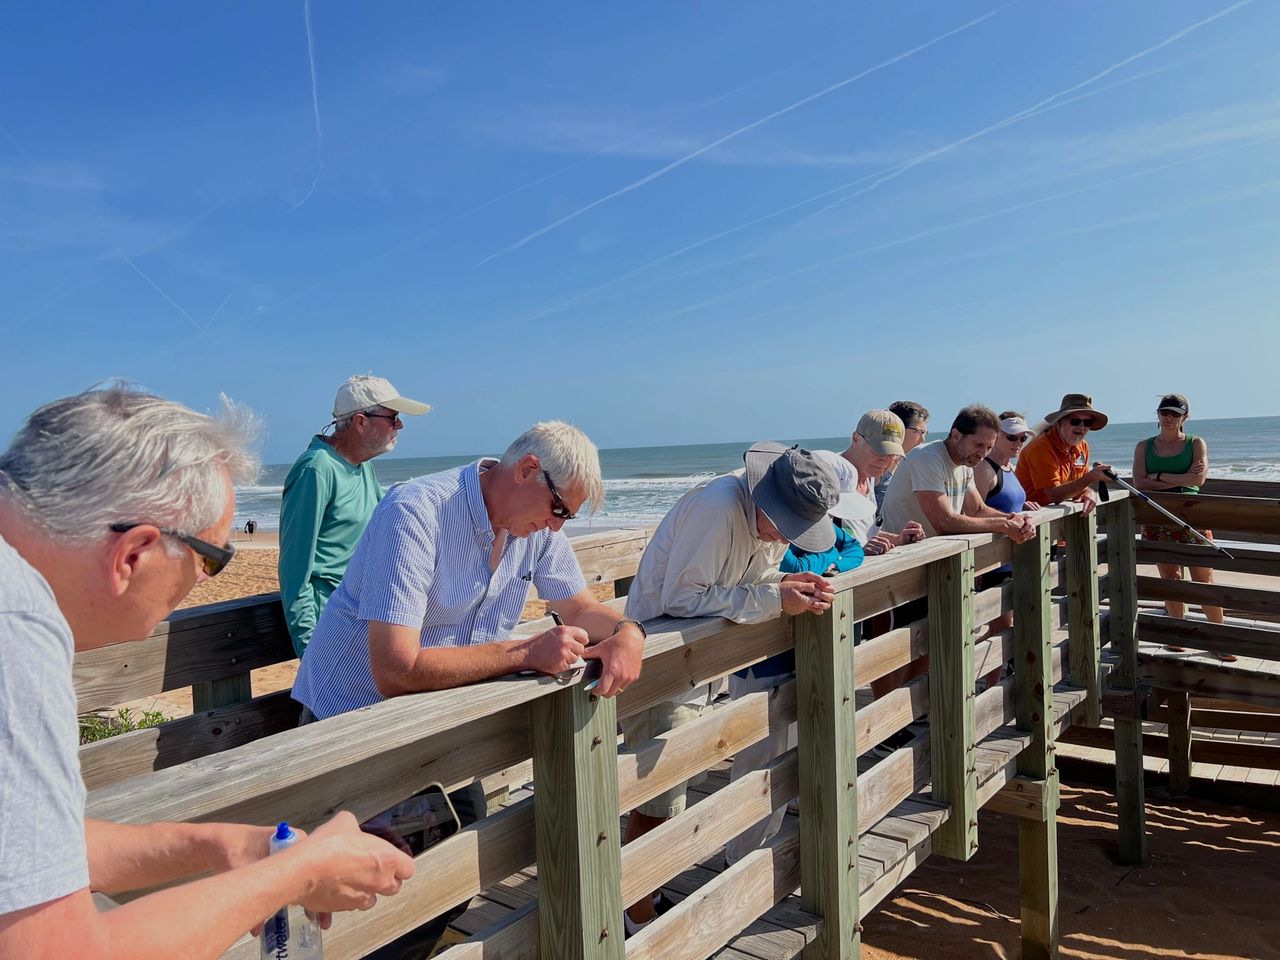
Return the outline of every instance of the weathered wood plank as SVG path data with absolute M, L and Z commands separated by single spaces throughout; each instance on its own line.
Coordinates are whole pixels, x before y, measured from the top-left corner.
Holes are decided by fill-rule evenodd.
M 1190 696 L 1185 693 L 1171 692 L 1166 701 L 1169 771 L 1170 791 L 1176 795 L 1185 794 L 1190 790 L 1191 770 L 1191 751 Z
M 1110 678 L 1111 686 L 1118 689 L 1136 690 L 1138 679 L 1137 649 L 1136 530 L 1131 499 L 1109 504 L 1105 512 L 1108 525 L 1107 543 L 1110 648 L 1117 659 Z M 1114 730 L 1114 747 L 1116 758 L 1116 788 L 1119 829 L 1119 855 L 1122 862 L 1134 864 L 1146 863 L 1147 841 L 1145 825 L 1145 798 L 1142 731 L 1140 721 L 1116 719 Z
M 1245 626 L 1238 624 L 1216 624 L 1206 621 L 1181 619 L 1142 613 L 1138 621 L 1139 639 L 1143 642 L 1177 645 L 1217 653 L 1274 660 L 1280 660 L 1280 630 Z
M 1152 499 L 1197 529 L 1245 530 L 1274 537 L 1280 534 L 1280 499 L 1228 497 L 1205 494 L 1187 494 L 1153 493 Z M 1134 498 L 1134 504 L 1137 522 L 1143 524 L 1170 525 L 1168 520 L 1147 504 Z
M 248 702 L 201 712 L 151 728 L 142 729 L 85 745 L 79 751 L 81 773 L 87 789 L 94 790 L 122 780 L 174 766 L 201 757 L 218 753 L 296 727 L 300 706 L 285 689 Z
M 1238 664 L 1213 663 L 1182 659 L 1153 659 L 1144 659 L 1140 667 L 1143 679 L 1160 688 L 1246 703 L 1258 703 L 1264 706 L 1280 707 L 1280 678 L 1273 674 L 1234 669 Z
M 802 880 L 801 909 L 824 920 L 818 936 L 805 950 L 806 960 L 853 960 L 860 952 L 857 857 L 858 818 L 854 683 L 854 604 L 852 591 L 841 591 L 826 614 L 795 619 L 801 810 L 799 843 Z
M 622 928 L 621 847 L 617 770 L 616 701 L 591 695 L 578 685 L 533 702 L 531 712 L 535 781 L 548 787 L 537 792 L 534 810 L 539 882 L 539 938 L 541 955 L 572 960 L 621 960 L 626 953 Z
M 1087 691 L 1084 724 L 1097 727 L 1102 720 L 1100 675 L 1101 643 L 1099 612 L 1099 589 L 1097 579 L 1097 519 L 1095 513 L 1074 515 L 1064 520 L 1064 531 L 1067 539 L 1066 572 L 1067 618 L 1068 623 L 1070 676 L 1074 685 Z
M 974 717 L 973 552 L 967 552 L 935 562 L 929 566 L 928 634 L 930 651 L 929 674 L 930 723 L 932 732 L 933 799 L 950 807 L 950 817 L 933 839 L 935 851 L 953 859 L 969 860 L 978 849 Z
M 1016 765 L 1018 774 L 1042 782 L 1054 777 L 1052 754 L 1053 688 L 1052 666 L 1054 653 L 1050 615 L 1050 529 L 1040 524 L 1033 539 L 1013 546 L 1015 700 L 1016 728 L 1031 735 L 1031 742 L 1018 756 Z M 1031 960 L 1057 958 L 1059 942 L 1056 817 L 1051 810 L 1044 820 L 1019 819 L 1019 852 L 1022 956 Z
M 1140 541 L 1138 545 L 1138 561 L 1143 564 L 1165 563 L 1183 566 L 1207 567 L 1215 570 L 1260 575 L 1280 576 L 1280 548 L 1273 544 L 1250 546 L 1233 544 L 1228 547 L 1231 558 L 1205 545 L 1152 541 Z
M 1242 587 L 1233 585 L 1200 583 L 1187 580 L 1168 580 L 1158 577 L 1139 576 L 1137 582 L 1138 597 L 1145 600 L 1176 601 L 1202 606 L 1216 606 L 1243 612 L 1274 615 L 1280 614 L 1280 591 Z

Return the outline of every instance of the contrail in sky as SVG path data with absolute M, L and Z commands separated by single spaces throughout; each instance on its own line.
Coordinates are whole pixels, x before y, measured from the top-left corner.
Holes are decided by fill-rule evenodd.
M 1102 70 L 1085 80 L 1055 93 L 1033 105 L 962 138 L 924 153 L 893 168 L 867 186 L 817 211 L 816 216 L 876 189 L 881 185 L 900 176 L 915 167 L 986 135 L 1019 122 L 1052 105 L 1055 101 L 1067 96 L 1100 79 L 1185 37 L 1195 31 L 1254 2 L 1254 0 L 1240 0 L 1236 3 L 1173 34 L 1156 44 L 1129 56 Z
M 311 185 L 306 194 L 290 207 L 291 212 L 307 202 L 315 190 L 323 168 L 321 157 L 323 135 L 318 100 L 318 86 L 311 19 L 311 7 L 310 0 L 304 0 L 304 18 L 310 74 L 312 100 L 316 137 L 316 149 L 317 169 Z
M 1274 134 L 1154 166 L 1080 187 L 1025 201 L 993 211 L 913 233 L 903 237 L 866 247 L 767 277 L 715 297 L 668 312 L 663 317 L 673 317 L 717 304 L 762 287 L 802 274 L 852 260 L 857 258 L 986 221 L 1025 209 L 1086 193 L 1119 183 L 1141 178 L 1230 152 L 1280 140 L 1280 134 Z
M 600 292 L 695 250 L 811 204 L 873 179 L 886 171 L 880 170 L 866 175 L 695 241 L 655 258 L 560 302 L 536 312 L 529 319 L 535 321 L 576 305 Z M 1170 70 L 1202 57 L 1202 52 L 1173 63 L 1127 77 L 1027 113 L 1021 119 L 1028 119 L 1117 88 Z M 821 210 L 805 216 L 791 224 L 788 229 L 793 229 L 818 215 Z
M 906 59 L 991 18 L 1020 0 L 1011 0 L 981 16 L 815 93 L 803 98 L 720 137 L 690 153 L 671 162 L 661 168 L 554 221 L 481 260 L 480 265 L 511 252 L 573 220 L 590 210 L 642 187 L 712 150 L 739 136 L 883 69 Z
M 227 295 L 222 302 L 210 317 L 204 328 L 207 331 L 212 325 L 215 319 L 219 316 L 223 309 L 234 295 L 242 288 L 237 284 Z
M 180 305 L 169 296 L 154 280 L 143 271 L 128 257 L 121 253 L 121 259 L 129 266 L 166 301 L 177 310 L 196 327 L 196 329 L 203 333 L 205 328 L 200 324 Z

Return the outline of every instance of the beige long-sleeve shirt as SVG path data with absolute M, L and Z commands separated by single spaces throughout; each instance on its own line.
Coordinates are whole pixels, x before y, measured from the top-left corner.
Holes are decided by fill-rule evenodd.
M 754 506 L 741 471 L 708 481 L 685 494 L 663 519 L 646 549 L 629 592 L 626 610 L 627 617 L 643 620 L 662 615 L 682 617 L 720 616 L 741 624 L 765 621 L 781 615 L 780 582 L 784 574 L 778 568 L 788 545 L 758 539 Z

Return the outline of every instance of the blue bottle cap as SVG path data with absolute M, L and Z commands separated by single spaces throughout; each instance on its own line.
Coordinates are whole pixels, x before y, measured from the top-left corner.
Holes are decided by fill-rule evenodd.
M 288 822 L 280 822 L 277 827 L 273 839 L 277 841 L 284 841 L 290 839 L 293 833 L 289 826 Z

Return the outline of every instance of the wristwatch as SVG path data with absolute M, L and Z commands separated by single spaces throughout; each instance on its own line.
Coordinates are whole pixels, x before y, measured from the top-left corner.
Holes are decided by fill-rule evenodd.
M 616 635 L 621 628 L 627 624 L 634 625 L 640 632 L 643 639 L 647 639 L 647 631 L 643 624 L 637 620 L 629 618 L 623 618 L 618 621 L 611 636 Z

